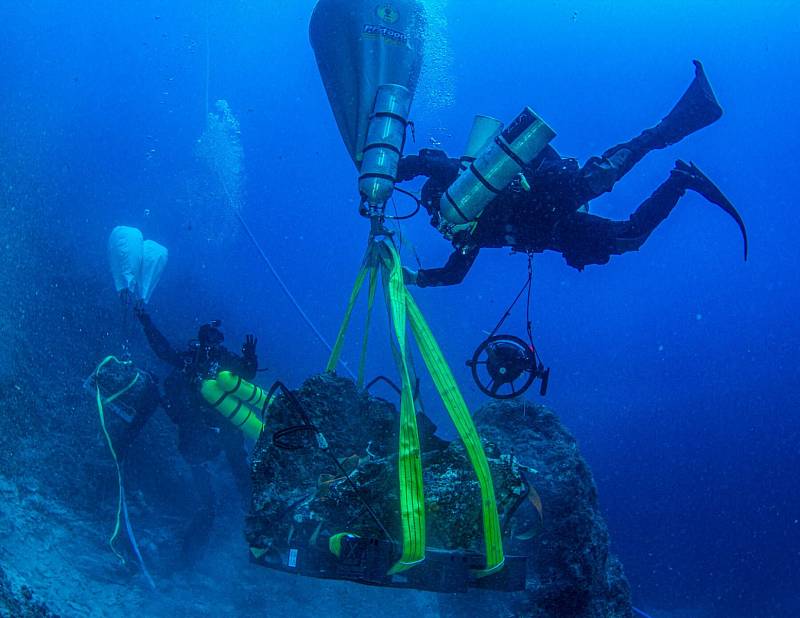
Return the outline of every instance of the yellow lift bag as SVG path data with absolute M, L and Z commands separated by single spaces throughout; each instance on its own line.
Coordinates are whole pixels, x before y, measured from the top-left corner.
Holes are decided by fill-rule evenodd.
M 259 387 L 248 382 L 228 371 L 219 372 L 216 379 L 207 379 L 202 382 L 201 393 L 207 402 L 215 408 L 235 426 L 241 429 L 246 436 L 253 440 L 257 440 L 263 430 L 264 426 L 260 418 L 267 404 L 267 394 Z

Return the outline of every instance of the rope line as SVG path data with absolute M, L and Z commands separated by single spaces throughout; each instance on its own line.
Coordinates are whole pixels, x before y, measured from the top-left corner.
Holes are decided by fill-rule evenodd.
M 234 209 L 237 218 L 259 254 L 273 276 L 287 297 L 291 302 L 302 318 L 314 333 L 319 341 L 323 344 L 331 355 L 333 352 L 333 348 L 319 330 L 300 305 L 276 269 L 242 216 L 238 209 Z M 338 360 L 340 364 L 352 378 L 354 381 L 358 378 L 344 361 Z

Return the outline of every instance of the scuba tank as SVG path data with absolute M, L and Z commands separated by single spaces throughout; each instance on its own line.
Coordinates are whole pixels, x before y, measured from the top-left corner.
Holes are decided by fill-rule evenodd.
M 411 92 L 403 86 L 395 84 L 381 85 L 377 93 L 373 112 L 368 127 L 366 142 L 362 151 L 362 158 L 360 170 L 359 189 L 362 199 L 368 206 L 370 210 L 381 209 L 392 195 L 397 176 L 397 171 L 405 140 L 405 135 L 411 103 Z
M 263 417 L 269 398 L 261 388 L 248 382 L 228 371 L 222 371 L 213 379 L 206 379 L 202 381 L 201 392 L 203 398 L 232 424 L 239 429 L 250 439 L 257 440 L 265 427 L 259 417 Z
M 446 191 L 441 201 L 441 214 L 448 224 L 458 226 L 473 223 L 478 219 L 487 205 L 522 171 L 523 167 L 535 159 L 555 136 L 555 132 L 527 106 L 505 130 L 492 140 L 488 142 L 480 154 Z
M 471 129 L 469 135 L 466 148 L 460 159 L 460 173 L 467 170 L 487 145 L 499 135 L 504 126 L 503 122 L 490 116 L 480 115 L 476 115 Z

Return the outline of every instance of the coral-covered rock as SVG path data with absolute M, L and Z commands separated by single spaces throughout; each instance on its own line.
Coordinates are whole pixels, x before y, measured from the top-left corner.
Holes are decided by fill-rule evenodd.
M 401 536 L 399 507 L 396 432 L 398 413 L 390 403 L 358 391 L 352 381 L 330 375 L 320 375 L 310 379 L 295 393 L 311 422 L 321 430 L 330 446 L 327 452 L 316 447 L 314 433 L 298 429 L 295 433 L 279 434 L 279 442 L 296 442 L 301 448 L 290 450 L 276 446 L 273 433 L 302 425 L 304 419 L 282 398 L 278 398 L 270 410 L 266 431 L 257 445 L 253 457 L 254 494 L 247 529 L 247 538 L 251 546 L 268 550 L 285 548 L 291 539 L 311 542 L 343 531 L 366 537 L 381 538 L 383 525 L 395 539 Z M 480 551 L 482 539 L 480 489 L 463 447 L 458 443 L 448 444 L 434 436 L 435 426 L 420 414 L 419 420 L 427 519 L 428 546 L 439 548 Z M 502 510 L 516 504 L 524 489 L 524 481 L 513 457 L 499 455 L 489 460 Z M 369 514 L 366 505 L 373 511 L 380 524 Z

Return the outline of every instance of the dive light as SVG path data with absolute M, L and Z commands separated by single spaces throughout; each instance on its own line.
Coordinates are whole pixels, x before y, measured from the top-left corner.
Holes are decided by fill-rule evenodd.
M 486 145 L 481 153 L 446 191 L 441 203 L 441 214 L 446 221 L 453 225 L 464 225 L 476 221 L 486 207 L 496 195 L 506 188 L 516 175 L 542 151 L 555 136 L 555 132 L 527 106 L 506 129 Z

